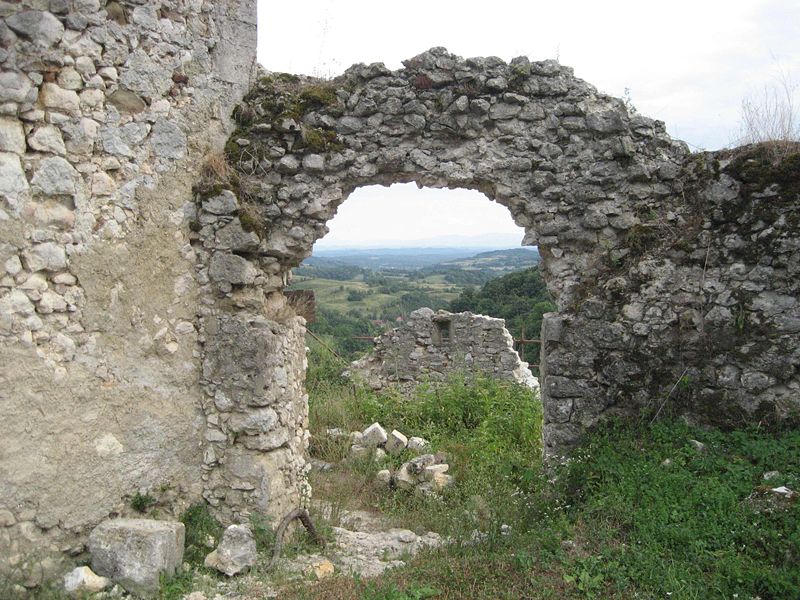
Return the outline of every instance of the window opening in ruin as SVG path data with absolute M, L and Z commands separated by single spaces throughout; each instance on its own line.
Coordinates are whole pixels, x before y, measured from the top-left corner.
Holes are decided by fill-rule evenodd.
M 434 343 L 439 344 L 445 344 L 451 341 L 452 327 L 452 322 L 448 319 L 435 321 L 434 339 Z
M 317 323 L 308 323 L 311 334 L 320 336 L 347 360 L 358 358 L 371 350 L 374 337 L 406 323 L 413 312 L 424 307 L 455 312 L 467 311 L 505 317 L 499 312 L 493 315 L 490 308 L 500 308 L 501 302 L 470 304 L 461 298 L 466 290 L 480 291 L 489 280 L 531 268 L 539 262 L 537 249 L 522 247 L 525 230 L 515 224 L 507 207 L 493 201 L 477 190 L 421 188 L 414 183 L 401 183 L 389 186 L 373 185 L 359 187 L 351 193 L 328 222 L 329 233 L 315 244 L 312 255 L 293 271 L 291 289 L 314 291 Z M 452 343 L 452 323 L 441 322 L 431 329 L 434 343 L 444 345 Z M 515 337 L 520 337 L 520 320 L 509 327 Z M 523 359 L 538 364 L 532 348 Z

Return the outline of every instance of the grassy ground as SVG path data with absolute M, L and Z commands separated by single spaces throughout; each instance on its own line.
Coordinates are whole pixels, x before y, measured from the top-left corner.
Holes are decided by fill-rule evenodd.
M 453 544 L 421 555 L 375 582 L 339 577 L 291 590 L 286 598 L 401 600 L 421 598 L 560 598 L 779 599 L 800 598 L 800 503 L 769 491 L 780 484 L 800 490 L 800 431 L 770 432 L 757 429 L 729 432 L 691 428 L 679 421 L 660 422 L 651 427 L 611 426 L 589 439 L 571 461 L 545 472 L 537 467 L 539 402 L 520 390 L 481 380 L 469 385 L 457 381 L 441 391 L 423 391 L 414 398 L 376 397 L 337 379 L 338 366 L 318 355 L 309 377 L 313 454 L 334 462 L 346 456 L 346 444 L 325 439 L 325 427 L 362 428 L 373 421 L 431 439 L 435 449 L 449 452 L 458 485 L 440 500 L 424 500 L 374 485 L 372 475 L 382 464 L 356 463 L 316 476 L 315 492 L 345 506 L 378 509 L 409 529 L 433 529 L 453 539 Z M 768 482 L 762 478 L 767 471 L 779 471 Z M 691 440 L 700 440 L 706 447 L 699 451 Z

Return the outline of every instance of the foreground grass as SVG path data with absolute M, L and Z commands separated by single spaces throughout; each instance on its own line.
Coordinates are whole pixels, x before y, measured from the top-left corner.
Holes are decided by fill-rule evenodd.
M 657 598 L 684 599 L 729 598 L 800 599 L 800 503 L 769 491 L 778 485 L 800 490 L 800 431 L 775 433 L 754 429 L 732 432 L 694 429 L 680 422 L 663 422 L 650 427 L 610 427 L 590 438 L 570 461 L 545 473 L 536 467 L 540 419 L 537 402 L 521 390 L 486 381 L 456 382 L 441 390 L 424 390 L 414 398 L 377 397 L 337 381 L 335 366 L 320 361 L 310 375 L 313 453 L 332 461 L 346 457 L 346 444 L 325 439 L 325 427 L 361 428 L 374 420 L 412 435 L 423 435 L 449 454 L 458 485 L 437 502 L 382 489 L 373 483 L 372 474 L 384 464 L 353 463 L 317 477 L 317 493 L 344 504 L 381 510 L 409 529 L 434 529 L 454 540 L 445 548 L 424 553 L 375 582 L 340 577 L 292 590 L 288 598 L 384 599 L 447 598 Z M 763 474 L 776 470 L 780 474 L 765 482 Z M 690 440 L 700 440 L 706 447 L 699 451 Z

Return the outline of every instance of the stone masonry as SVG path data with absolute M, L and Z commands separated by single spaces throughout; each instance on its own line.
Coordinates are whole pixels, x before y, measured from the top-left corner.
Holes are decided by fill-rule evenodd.
M 374 350 L 365 357 L 351 364 L 350 374 L 363 380 L 375 390 L 389 386 L 412 387 L 422 381 L 443 381 L 455 374 L 480 373 L 496 379 L 511 381 L 537 389 L 539 383 L 514 349 L 512 336 L 505 328 L 503 320 L 465 312 L 453 313 L 422 308 L 411 313 L 402 325 L 376 338 Z
M 303 472 L 305 402 L 302 391 L 304 368 L 302 321 L 282 310 L 279 323 L 270 311 L 279 301 L 259 305 L 246 317 L 239 298 L 214 279 L 227 260 L 209 261 L 207 246 L 195 241 L 190 226 L 198 218 L 220 229 L 232 218 L 209 204 L 199 217 L 192 190 L 224 146 L 232 127 L 231 111 L 253 82 L 256 47 L 255 1 L 163 0 L 27 0 L 0 3 L 0 405 L 4 423 L 0 442 L 0 580 L 10 572 L 27 587 L 61 574 L 57 557 L 82 553 L 91 528 L 108 517 L 132 515 L 131 500 L 137 492 L 156 499 L 159 513 L 176 516 L 190 504 L 207 500 L 224 520 L 241 519 L 254 509 L 274 516 L 299 503 Z M 219 231 L 220 241 L 232 230 Z
M 281 293 L 291 273 L 324 234 L 339 205 L 359 186 L 413 181 L 422 186 L 476 189 L 505 206 L 542 254 L 541 270 L 559 309 L 544 320 L 541 378 L 547 453 L 561 453 L 611 416 L 682 414 L 700 423 L 790 423 L 798 414 L 800 224 L 797 215 L 800 157 L 793 146 L 778 154 L 762 147 L 695 156 L 665 133 L 663 123 L 629 112 L 622 101 L 604 95 L 553 61 L 462 59 L 436 47 L 392 71 L 379 64 L 355 66 L 331 82 L 255 70 L 255 0 L 29 0 L 0 3 L 0 400 L 4 429 L 0 441 L 0 567 L 30 586 L 62 572 L 54 557 L 83 553 L 88 532 L 103 519 L 131 515 L 130 499 L 137 493 L 153 496 L 161 514 L 178 515 L 188 504 L 206 500 L 226 523 L 244 519 L 254 510 L 277 516 L 303 500 L 307 433 L 303 323 Z
M 566 452 L 584 433 L 611 417 L 646 418 L 679 413 L 696 422 L 727 425 L 756 421 L 766 425 L 797 422 L 800 406 L 800 343 L 798 186 L 800 163 L 797 146 L 744 148 L 733 151 L 694 155 L 666 134 L 664 124 L 629 111 L 622 101 L 603 94 L 554 61 L 532 62 L 522 56 L 507 63 L 494 57 L 462 59 L 436 47 L 404 62 L 405 68 L 392 72 L 381 64 L 355 65 L 331 82 L 276 73 L 262 77 L 235 112 L 238 127 L 225 149 L 239 176 L 237 191 L 253 228 L 260 233 L 259 255 L 276 260 L 271 268 L 285 274 L 311 253 L 313 243 L 327 232 L 326 223 L 357 186 L 414 181 L 420 186 L 476 189 L 508 208 L 516 223 L 526 229 L 525 244 L 537 244 L 542 255 L 541 270 L 560 311 L 545 318 L 540 370 L 547 454 Z

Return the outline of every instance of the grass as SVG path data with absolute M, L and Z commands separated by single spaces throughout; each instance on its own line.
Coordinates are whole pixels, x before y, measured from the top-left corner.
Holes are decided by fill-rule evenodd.
M 432 440 L 434 449 L 447 451 L 457 483 L 442 499 L 423 499 L 374 484 L 374 472 L 384 466 L 366 461 L 348 462 L 314 477 L 315 493 L 347 508 L 380 510 L 398 525 L 418 531 L 436 530 L 453 542 L 440 549 L 427 551 L 373 582 L 338 576 L 314 586 L 293 587 L 285 597 L 346 599 L 467 598 L 665 598 L 686 600 L 714 598 L 780 599 L 800 597 L 800 502 L 780 498 L 769 489 L 781 485 L 800 490 L 800 431 L 768 432 L 756 428 L 729 432 L 691 428 L 678 420 L 648 426 L 612 425 L 590 437 L 570 461 L 543 471 L 538 465 L 540 411 L 537 399 L 526 398 L 519 390 L 484 380 L 454 381 L 442 389 L 424 388 L 415 397 L 379 396 L 351 386 L 338 376 L 339 364 L 312 351 L 309 383 L 313 454 L 333 462 L 347 455 L 347 442 L 325 438 L 325 428 L 359 429 L 376 420 L 410 435 L 422 435 Z M 764 472 L 778 470 L 779 476 L 765 483 Z M 703 441 L 706 450 L 698 451 L 689 440 Z

